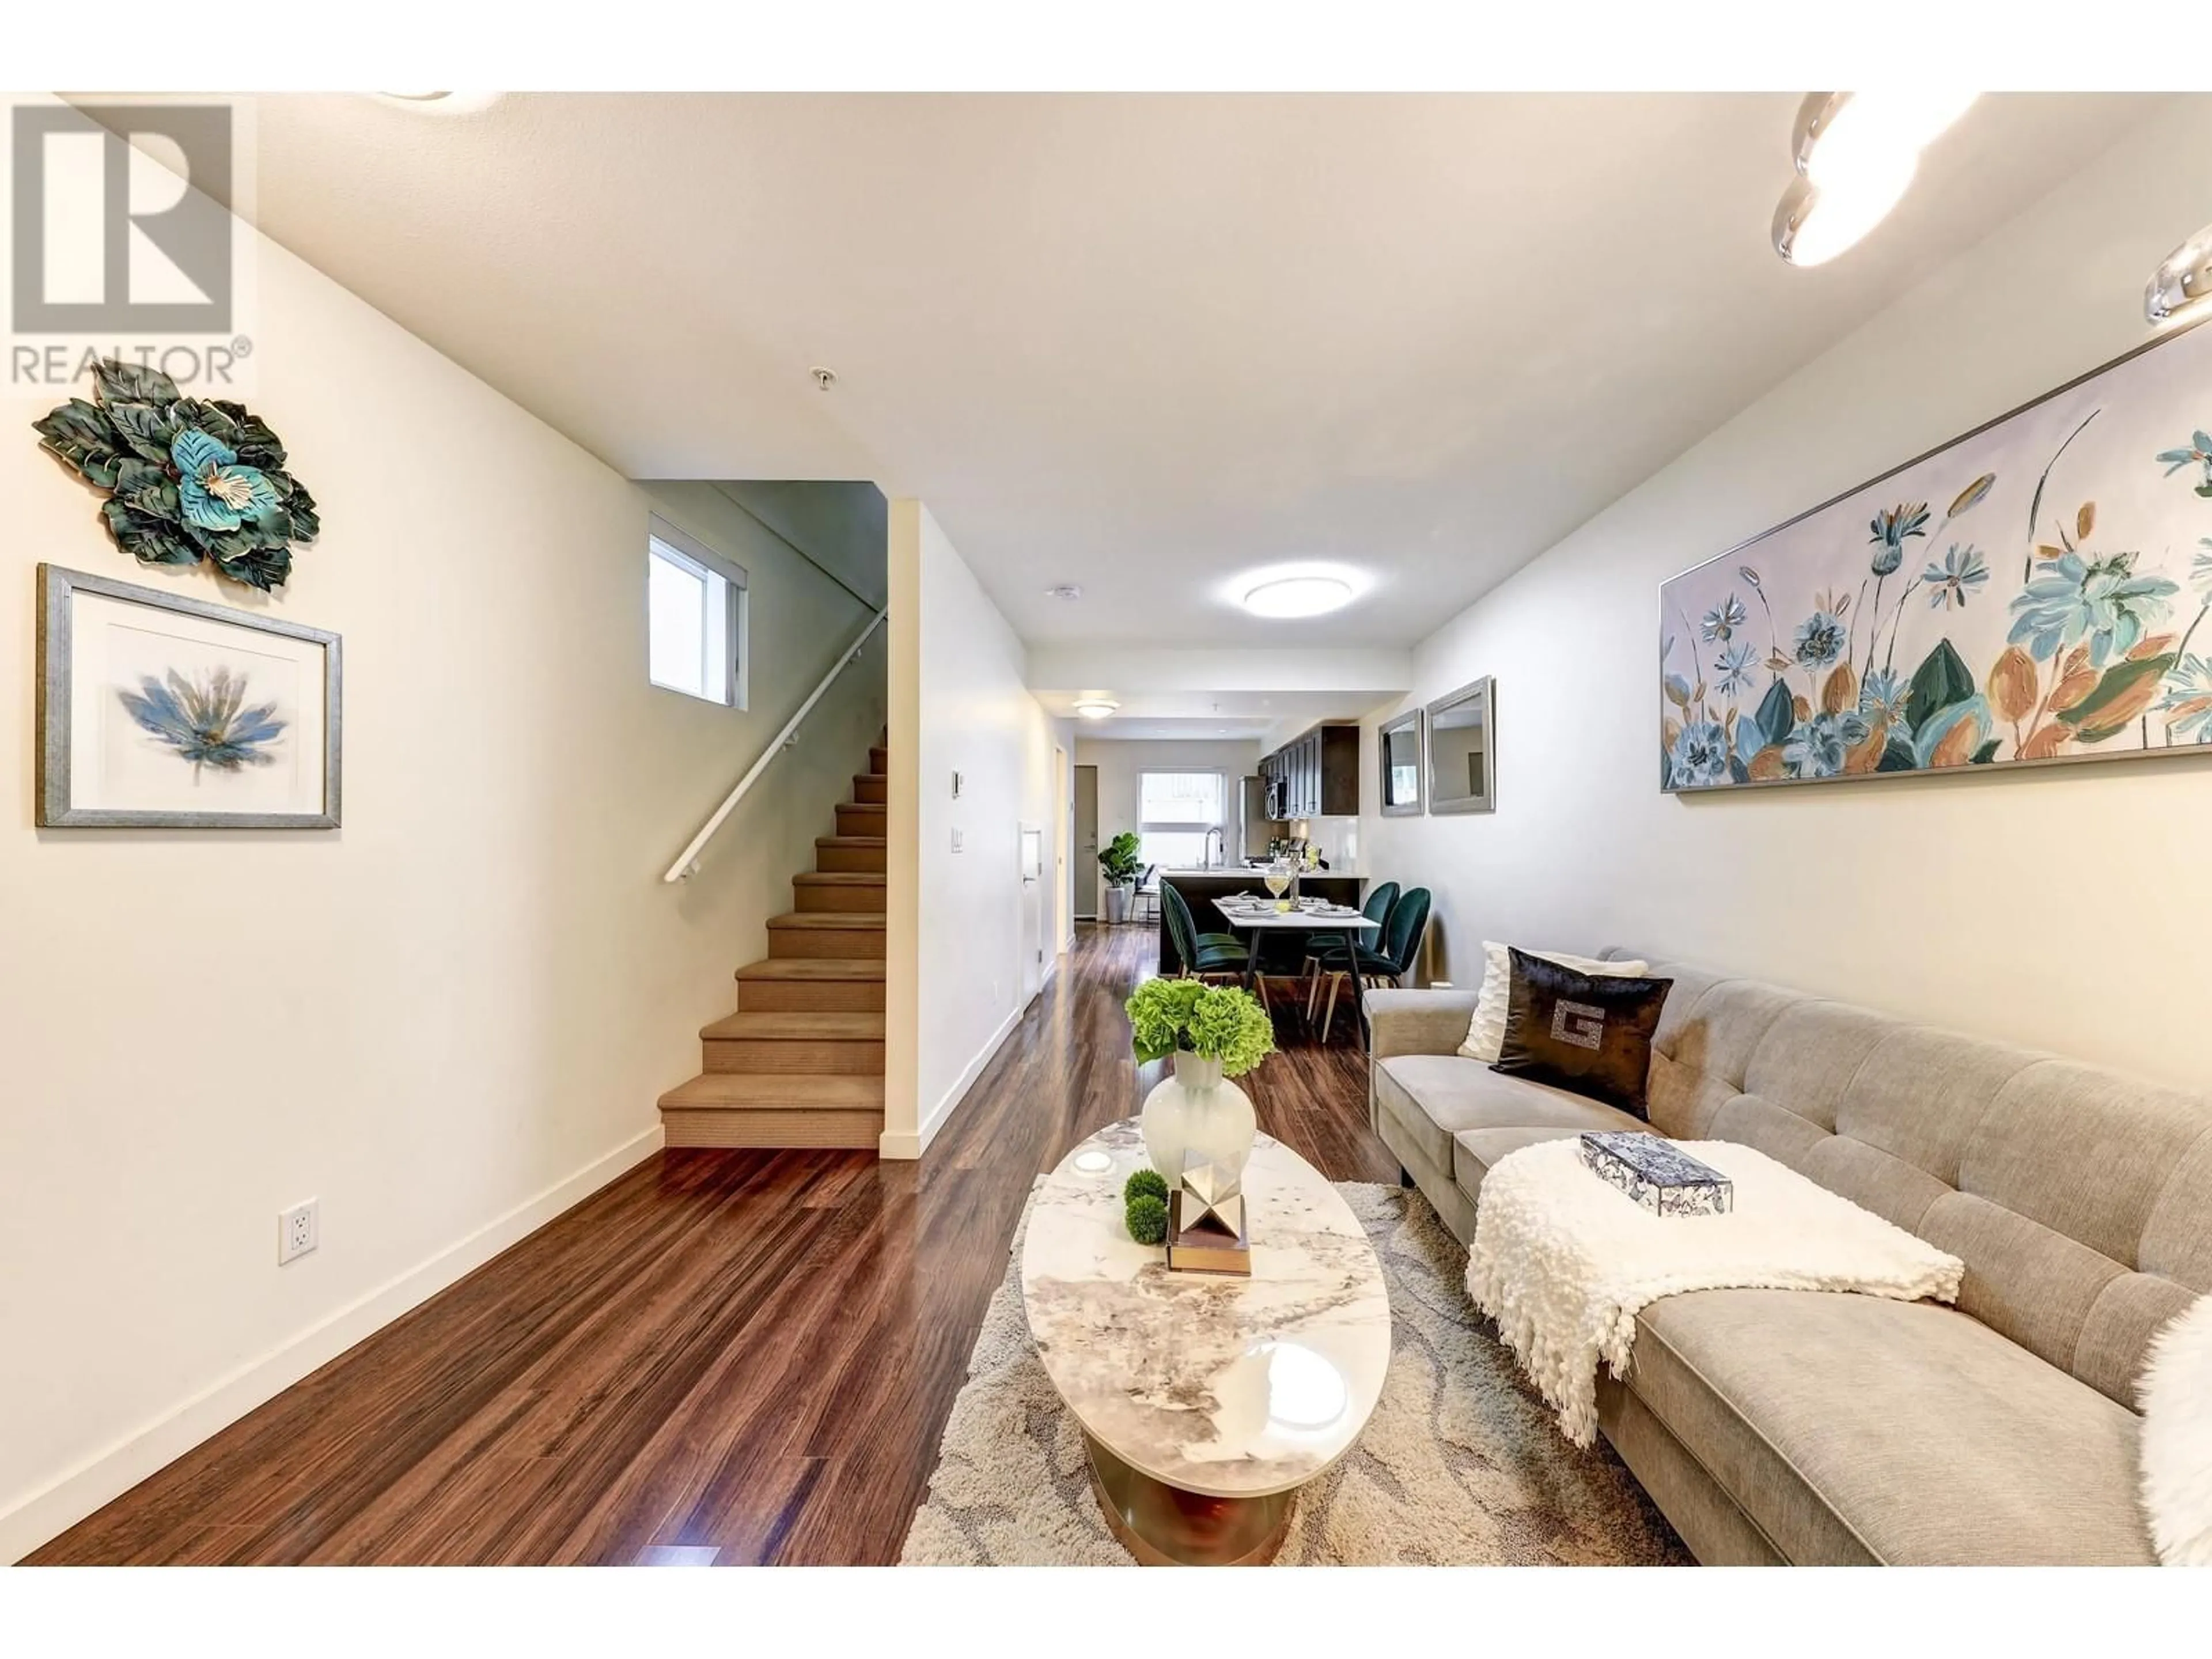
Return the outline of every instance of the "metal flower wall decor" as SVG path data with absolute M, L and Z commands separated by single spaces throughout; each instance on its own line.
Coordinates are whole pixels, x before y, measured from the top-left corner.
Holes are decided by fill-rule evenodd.
M 94 365 L 94 400 L 72 398 L 33 424 L 44 448 L 108 495 L 101 514 L 117 546 L 144 564 L 191 565 L 210 560 L 225 578 L 266 592 L 284 585 L 291 570 L 293 543 L 311 544 L 320 532 L 317 506 L 307 489 L 286 471 L 287 453 L 273 430 L 240 403 L 184 398 L 170 377 L 151 368 L 109 358 Z

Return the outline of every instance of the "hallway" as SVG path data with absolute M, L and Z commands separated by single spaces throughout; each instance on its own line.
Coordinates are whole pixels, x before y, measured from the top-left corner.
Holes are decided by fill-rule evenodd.
M 1161 1068 L 1133 1066 L 1121 1002 L 1158 959 L 1154 929 L 1082 926 L 1074 949 L 920 1164 L 836 1152 L 664 1152 L 438 1296 L 343 1355 L 35 1553 L 33 1563 L 884 1564 L 896 1559 L 1032 1179 L 1097 1127 L 1134 1113 Z M 1344 1042 L 1292 1045 L 1243 1080 L 1261 1124 L 1335 1180 L 1393 1181 L 1397 1166 L 1366 1127 L 1364 1055 Z

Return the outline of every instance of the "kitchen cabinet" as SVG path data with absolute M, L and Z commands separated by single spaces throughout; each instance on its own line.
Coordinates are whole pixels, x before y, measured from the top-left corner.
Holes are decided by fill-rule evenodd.
M 1271 815 L 1288 821 L 1322 817 L 1354 817 L 1358 813 L 1358 728 L 1356 725 L 1319 725 L 1293 739 L 1261 762 L 1261 775 L 1268 781 L 1271 799 L 1277 804 Z

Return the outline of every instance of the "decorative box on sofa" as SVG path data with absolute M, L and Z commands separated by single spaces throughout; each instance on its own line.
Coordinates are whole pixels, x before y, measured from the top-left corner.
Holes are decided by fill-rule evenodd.
M 1458 1237 L 1470 1237 L 1486 1170 L 1520 1146 L 1600 1127 L 1745 1142 L 1966 1261 L 1957 1308 L 1832 1293 L 1729 1290 L 1665 1297 L 1639 1316 L 1630 1378 L 1600 1383 L 1601 1429 L 1699 1559 L 1710 1563 L 2149 1563 L 2154 1559 L 2137 1503 L 2136 1380 L 2151 1334 L 2212 1285 L 2212 1101 L 2088 1067 L 1646 956 L 1674 984 L 1653 1045 L 1649 1126 L 1595 1102 L 1499 1074 L 1455 1054 L 1474 1006 L 1472 992 L 1372 993 L 1372 1126 Z

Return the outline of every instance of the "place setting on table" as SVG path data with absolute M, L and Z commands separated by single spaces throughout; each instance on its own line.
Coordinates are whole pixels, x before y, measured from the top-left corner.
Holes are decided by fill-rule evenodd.
M 1380 931 L 1382 924 L 1360 910 L 1322 897 L 1285 897 L 1273 870 L 1267 874 L 1273 897 L 1242 891 L 1215 900 L 1215 906 L 1231 931 L 1246 934 L 1251 959 L 1245 975 L 1249 989 L 1259 969 L 1259 939 L 1263 933 L 1283 933 L 1333 935 L 1342 939 L 1347 953 L 1354 951 L 1364 933 Z M 1355 1018 L 1363 1034 L 1367 1025 L 1360 975 L 1352 975 Z

